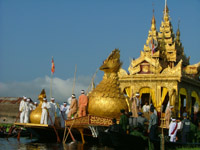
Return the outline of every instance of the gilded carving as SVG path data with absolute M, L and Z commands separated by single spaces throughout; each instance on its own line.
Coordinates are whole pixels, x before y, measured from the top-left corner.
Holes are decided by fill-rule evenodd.
M 115 49 L 103 63 L 103 64 L 100 68 L 100 70 L 104 71 L 104 76 L 102 81 L 97 85 L 95 89 L 93 89 L 89 95 L 88 112 L 91 115 L 115 118 L 119 118 L 120 116 L 120 110 L 122 109 L 126 109 L 124 110 L 128 111 L 128 106 L 124 95 L 121 91 L 119 86 L 120 84 L 118 80 L 118 72 L 120 68 L 122 63 L 120 61 L 120 54 L 118 49 Z

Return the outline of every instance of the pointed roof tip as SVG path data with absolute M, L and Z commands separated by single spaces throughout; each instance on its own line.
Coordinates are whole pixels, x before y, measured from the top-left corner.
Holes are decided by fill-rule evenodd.
M 166 6 L 165 5 L 163 12 L 164 10 L 164 14 L 165 14 L 165 10 L 166 8 L 166 13 L 169 13 L 169 9 L 167 3 Z
M 180 19 L 179 17 L 178 24 L 178 28 L 176 34 L 178 36 L 180 36 Z
M 156 22 L 154 14 L 153 15 L 152 19 L 151 24 L 155 24 Z

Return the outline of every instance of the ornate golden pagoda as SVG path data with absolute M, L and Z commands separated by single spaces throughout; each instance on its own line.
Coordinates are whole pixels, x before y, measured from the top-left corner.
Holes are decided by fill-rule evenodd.
M 88 112 L 91 115 L 106 117 L 119 118 L 120 116 L 120 110 L 122 109 L 126 109 L 124 110 L 128 111 L 128 106 L 125 97 L 123 93 L 119 87 L 118 74 L 116 73 L 120 70 L 119 69 L 121 66 L 119 50 L 115 49 L 103 63 L 103 64 L 100 68 L 100 70 L 104 71 L 104 75 L 102 81 L 89 93 L 89 97 Z
M 156 29 L 156 22 L 154 14 L 153 15 L 151 23 L 151 28 L 148 35 L 143 51 L 141 51 L 140 57 L 134 60 L 132 60 L 127 73 L 124 69 L 120 69 L 119 74 L 120 88 L 130 97 L 139 91 L 142 101 L 142 105 L 146 102 L 152 102 L 156 108 L 158 112 L 161 112 L 161 105 L 165 109 L 169 101 L 171 105 L 175 105 L 175 111 L 177 116 L 179 116 L 185 111 L 191 113 L 193 106 L 196 101 L 200 106 L 200 83 L 199 79 L 200 71 L 200 63 L 193 65 L 189 65 L 189 57 L 187 58 L 184 53 L 184 49 L 180 40 L 180 31 L 179 26 L 175 38 L 175 35 L 170 21 L 169 10 L 167 6 L 164 10 L 163 20 L 161 24 L 159 33 Z

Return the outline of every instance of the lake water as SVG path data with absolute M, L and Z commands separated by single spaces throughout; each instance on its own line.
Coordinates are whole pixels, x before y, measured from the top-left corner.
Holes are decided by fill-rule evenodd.
M 88 143 L 84 144 L 83 144 L 79 142 L 74 142 L 65 144 L 55 143 L 46 143 L 48 142 L 43 143 L 35 139 L 32 139 L 32 140 L 29 138 L 21 137 L 19 142 L 17 139 L 18 138 L 9 138 L 8 140 L 5 138 L 0 138 L 0 150 L 114 150 L 114 149 L 109 147 L 101 146 L 97 144 Z

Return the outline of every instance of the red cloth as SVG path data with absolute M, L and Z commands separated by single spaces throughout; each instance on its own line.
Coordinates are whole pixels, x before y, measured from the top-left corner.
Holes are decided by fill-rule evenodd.
M 86 110 L 88 102 L 88 99 L 86 95 L 83 94 L 79 96 L 79 106 L 78 104 L 79 108 L 79 117 L 86 116 Z
M 51 69 L 52 75 L 55 71 L 55 67 L 53 57 L 52 60 L 52 65 Z

